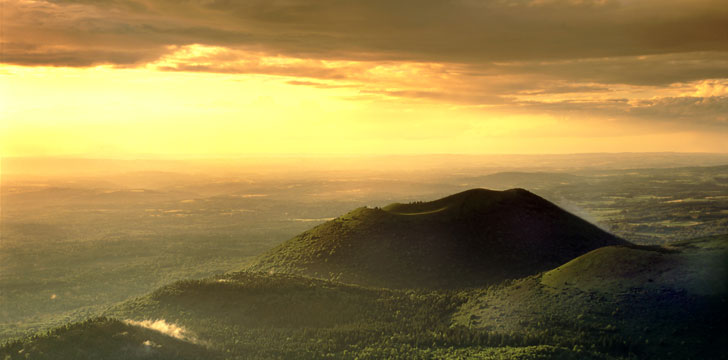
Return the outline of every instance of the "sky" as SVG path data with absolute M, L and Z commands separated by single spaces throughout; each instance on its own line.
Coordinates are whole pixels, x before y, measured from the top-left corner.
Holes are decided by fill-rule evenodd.
M 722 0 L 163 0 L 2 0 L 0 66 L 0 156 L 171 157 L 216 157 L 275 154 L 521 154 L 611 152 L 728 152 L 728 5 Z

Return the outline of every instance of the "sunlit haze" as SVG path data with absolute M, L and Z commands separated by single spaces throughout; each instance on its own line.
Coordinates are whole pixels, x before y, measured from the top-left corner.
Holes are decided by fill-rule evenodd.
M 0 359 L 48 360 L 425 359 L 725 359 L 728 349 L 728 9 L 726 0 L 0 0 Z
M 333 155 L 382 154 L 520 154 L 604 152 L 728 152 L 728 8 L 720 1 L 642 1 L 608 0 L 566 1 L 420 2 L 194 1 L 181 4 L 164 0 L 77 1 L 3 0 L 2 64 L 0 68 L 0 153 L 4 156 L 71 156 L 117 158 L 160 157 L 221 157 L 275 154 Z

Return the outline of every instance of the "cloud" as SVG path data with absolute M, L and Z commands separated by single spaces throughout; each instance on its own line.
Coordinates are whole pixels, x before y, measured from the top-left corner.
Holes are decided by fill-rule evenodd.
M 606 92 L 611 89 L 607 86 L 601 85 L 569 84 L 553 84 L 550 86 L 545 86 L 541 88 L 526 89 L 519 91 L 519 93 L 529 95 L 559 94 L 587 93 Z
M 723 130 L 728 129 L 728 96 L 714 96 L 710 97 L 673 97 L 644 101 L 639 102 L 629 109 L 629 113 L 636 116 L 647 118 L 663 119 L 684 122 L 688 122 L 693 125 L 700 124 L 709 126 L 722 128 Z
M 181 47 L 173 46 L 168 47 L 172 52 L 147 65 L 160 70 L 171 71 L 203 72 L 245 74 L 259 74 L 314 78 L 319 79 L 345 79 L 354 68 L 363 66 L 351 62 L 331 61 L 271 55 L 258 51 L 238 50 L 222 47 L 193 44 Z
M 352 87 L 352 85 L 331 84 L 319 82 L 311 81 L 292 80 L 285 82 L 290 85 L 309 86 L 324 89 L 341 88 L 345 88 Z
M 11 64 L 85 67 L 104 64 L 120 67 L 144 67 L 166 71 L 280 75 L 287 84 L 345 91 L 341 98 L 377 101 L 392 99 L 444 103 L 455 106 L 590 118 L 620 118 L 626 120 L 680 123 L 725 128 L 725 98 L 728 87 L 728 9 L 722 0 L 371 0 L 184 0 L 6 0 L 2 62 Z
M 19 64 L 36 64 L 79 65 L 102 62 L 124 65 L 140 63 L 165 52 L 167 46 L 196 44 L 251 49 L 294 57 L 325 59 L 426 61 L 478 64 L 500 62 L 595 58 L 706 51 L 724 51 L 728 45 L 728 11 L 720 0 L 679 1 L 675 0 L 609 1 L 539 1 L 511 0 L 485 1 L 463 0 L 364 0 L 348 1 L 326 0 L 252 0 L 244 1 L 216 0 L 182 1 L 159 0 L 71 1 L 6 0 L 6 37 L 11 42 L 36 47 L 36 52 L 9 51 L 4 61 Z M 67 49 L 63 57 L 57 55 L 58 48 Z
M 708 80 L 700 81 L 696 86 L 695 96 L 703 97 L 724 96 L 728 96 L 728 79 L 724 79 L 722 80 Z
M 480 71 L 516 74 L 535 74 L 555 79 L 583 82 L 592 82 L 606 84 L 654 85 L 667 85 L 678 82 L 687 82 L 704 79 L 728 78 L 728 51 L 715 51 L 711 52 L 698 52 L 670 53 L 655 55 L 628 56 L 547 61 L 514 62 L 495 65 L 490 64 L 482 66 Z
M 683 97 L 667 97 L 645 100 L 607 99 L 596 101 L 572 101 L 568 100 L 551 102 L 525 101 L 513 104 L 513 109 L 528 113 L 536 113 L 549 114 L 564 118 L 586 121 L 596 119 L 601 119 L 625 123 L 659 125 L 666 128 L 674 129 L 685 128 L 724 132 L 728 130 L 728 96 L 699 97 L 685 96 Z

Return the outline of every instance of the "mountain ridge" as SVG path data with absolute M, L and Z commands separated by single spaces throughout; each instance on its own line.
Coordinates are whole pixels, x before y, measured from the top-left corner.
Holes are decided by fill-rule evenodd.
M 380 208 L 362 207 L 311 229 L 278 246 L 257 259 L 248 269 L 256 271 L 291 273 L 370 286 L 396 288 L 460 288 L 487 285 L 504 279 L 521 277 L 552 268 L 594 249 L 609 245 L 625 245 L 630 243 L 606 232 L 550 202 L 524 189 L 498 191 L 483 189 L 472 189 L 429 202 L 396 203 Z

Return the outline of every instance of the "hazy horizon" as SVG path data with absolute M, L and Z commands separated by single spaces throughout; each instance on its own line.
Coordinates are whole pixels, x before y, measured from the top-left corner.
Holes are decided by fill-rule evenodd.
M 7 156 L 68 156 L 86 154 L 108 157 L 234 156 L 238 154 L 426 154 L 652 152 L 728 152 L 728 38 L 728 11 L 720 0 L 679 1 L 632 0 L 549 0 L 378 2 L 240 1 L 196 1 L 174 4 L 166 0 L 81 1 L 7 0 L 3 2 L 3 35 L 0 62 L 0 154 Z
M 0 157 L 0 174 L 5 178 L 17 176 L 63 176 L 67 177 L 97 175 L 101 176 L 125 173 L 144 172 L 197 173 L 206 172 L 210 175 L 223 176 L 244 173 L 307 173 L 311 176 L 326 176 L 333 173 L 355 177 L 364 173 L 389 173 L 441 171 L 457 171 L 478 172 L 484 174 L 505 171 L 525 171 L 574 172 L 599 169 L 604 170 L 704 166 L 715 166 L 728 164 L 728 153 L 693 153 L 659 152 L 641 153 L 621 152 L 614 153 L 530 154 L 383 154 L 335 155 L 289 154 L 248 156 L 196 158 L 172 157 L 118 158 L 56 156 L 52 157 Z

